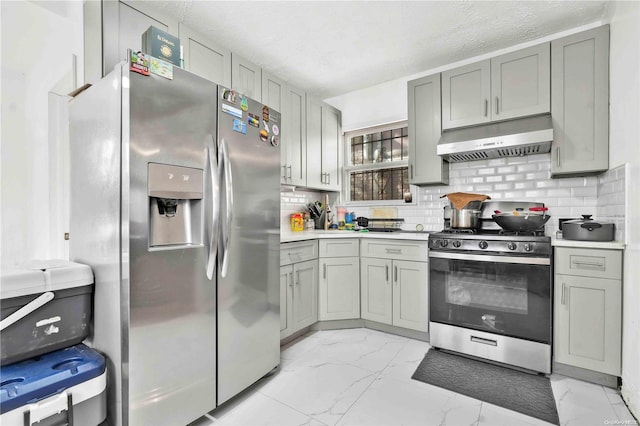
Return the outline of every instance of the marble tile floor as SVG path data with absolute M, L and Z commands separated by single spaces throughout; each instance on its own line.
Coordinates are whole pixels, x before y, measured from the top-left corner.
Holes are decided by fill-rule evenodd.
M 327 426 L 342 425 L 390 426 L 395 425 L 488 426 L 549 425 L 543 421 L 415 380 L 411 376 L 429 348 L 427 343 L 364 328 L 312 332 L 282 348 L 282 361 L 280 371 L 262 380 L 247 391 L 195 422 L 190 426 L 291 425 Z M 617 425 L 637 425 L 617 391 L 552 373 L 550 378 L 562 426 Z

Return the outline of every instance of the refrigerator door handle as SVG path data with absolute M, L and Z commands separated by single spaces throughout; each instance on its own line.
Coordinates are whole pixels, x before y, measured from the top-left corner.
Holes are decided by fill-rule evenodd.
M 220 170 L 224 172 L 226 208 L 225 215 L 225 222 L 221 232 L 222 238 L 222 247 L 221 268 L 220 272 L 222 277 L 226 277 L 228 269 L 229 255 L 229 248 L 233 218 L 233 189 L 231 165 L 226 140 L 222 138 L 219 148 L 218 157 L 220 158 L 222 166 Z
M 209 236 L 209 253 L 206 266 L 206 274 L 208 279 L 212 281 L 217 255 L 217 242 L 219 238 L 219 216 L 220 194 L 218 170 L 216 159 L 212 152 L 215 154 L 215 143 L 211 135 L 212 143 L 211 148 L 207 147 L 206 152 L 208 171 L 210 175 L 211 191 L 211 202 L 211 232 Z

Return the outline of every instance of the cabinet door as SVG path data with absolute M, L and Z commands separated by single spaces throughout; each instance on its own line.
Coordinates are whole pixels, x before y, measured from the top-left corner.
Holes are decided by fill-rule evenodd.
M 360 318 L 360 266 L 358 257 L 343 257 L 339 258 L 321 258 L 319 261 L 319 270 L 320 274 L 319 285 L 319 320 L 329 320 L 352 319 Z
M 283 145 L 281 149 L 282 165 L 284 166 L 282 183 L 300 186 L 306 186 L 307 182 L 307 151 L 306 128 L 306 99 L 305 92 L 287 84 L 285 91 L 285 107 L 286 115 L 283 114 L 283 126 L 285 130 L 282 141 Z
M 342 131 L 341 128 L 341 112 L 327 104 L 323 104 L 322 129 L 322 172 L 324 175 L 325 190 L 340 191 L 340 160 L 339 149 Z
M 292 333 L 317 322 L 318 317 L 317 312 L 318 271 L 318 260 L 312 260 L 295 264 L 293 268 L 293 300 L 292 304 L 293 310 L 293 317 L 292 322 L 293 328 Z
M 426 332 L 428 329 L 427 270 L 427 263 L 393 260 L 393 325 L 397 326 Z
M 621 281 L 564 275 L 556 275 L 555 284 L 555 332 L 554 345 L 555 361 L 616 376 L 621 375 Z
M 233 89 L 242 94 L 259 102 L 261 102 L 262 96 L 262 91 L 261 86 L 262 80 L 260 67 L 244 58 L 232 52 L 231 61 L 232 68 L 231 85 Z
M 280 267 L 280 335 L 281 339 L 291 334 L 292 308 L 292 303 L 293 269 L 293 265 L 288 265 L 286 266 Z
M 503 120 L 511 118 L 538 114 L 550 112 L 550 43 L 546 43 L 496 57 L 491 59 L 491 114 L 492 120 Z
M 114 67 L 126 57 L 127 49 L 140 50 L 142 43 L 142 35 L 151 25 L 178 37 L 178 20 L 171 16 L 150 6 L 151 2 L 139 1 L 103 1 L 102 5 L 103 17 L 103 76 L 112 71 Z
M 409 180 L 411 184 L 448 184 L 449 178 L 449 163 L 437 155 L 436 149 L 441 133 L 441 97 L 440 74 L 437 74 L 408 82 L 408 115 L 409 121 L 408 125 L 409 139 Z
M 361 258 L 361 318 L 387 324 L 392 324 L 392 298 L 391 277 L 392 261 L 383 259 Z
M 217 44 L 208 38 L 198 33 L 181 23 L 179 24 L 179 35 L 181 44 L 183 48 L 184 69 L 185 69 L 209 80 L 227 87 L 231 87 L 231 52 Z
M 285 113 L 285 82 L 266 71 L 262 71 L 262 81 L 261 85 L 262 95 L 262 103 L 276 110 L 284 115 Z
M 490 118 L 489 106 L 490 90 L 490 59 L 451 70 L 442 73 L 442 125 L 443 129 L 467 126 L 489 122 Z
M 323 113 L 322 102 L 307 96 L 306 111 L 306 138 L 307 160 L 307 187 L 318 189 L 324 189 L 322 161 L 322 127 Z
M 551 75 L 552 109 L 554 132 L 554 139 L 552 143 L 551 164 L 552 176 L 568 174 L 586 174 L 607 170 L 609 166 L 608 134 L 609 94 L 609 25 L 552 41 L 551 46 Z

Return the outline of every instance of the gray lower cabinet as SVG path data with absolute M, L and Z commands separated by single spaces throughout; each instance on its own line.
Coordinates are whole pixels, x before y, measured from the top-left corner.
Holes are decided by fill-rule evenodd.
M 179 36 L 183 51 L 184 67 L 185 69 L 209 80 L 227 87 L 231 87 L 231 52 L 203 35 L 196 32 L 182 23 L 179 23 Z
M 442 128 L 447 129 L 468 126 L 550 112 L 550 51 L 549 42 L 442 72 Z
M 112 71 L 117 64 L 126 58 L 127 49 L 140 50 L 142 45 L 142 35 L 151 25 L 175 36 L 179 36 L 178 20 L 166 13 L 153 7 L 150 2 L 140 1 L 102 1 L 102 12 L 103 68 L 102 72 L 104 76 Z
M 281 338 L 287 337 L 298 331 L 315 323 L 318 319 L 318 301 L 317 297 L 318 291 L 318 241 L 310 241 L 281 244 L 280 265 L 280 302 Z
M 262 81 L 261 68 L 252 62 L 232 52 L 231 59 L 232 72 L 231 77 L 231 87 L 236 91 L 260 102 L 262 101 Z
M 409 183 L 416 185 L 439 184 L 449 184 L 449 163 L 437 155 L 436 148 L 441 135 L 441 94 L 440 73 L 408 82 L 408 131 L 410 141 L 409 146 Z
M 361 239 L 361 318 L 383 323 L 424 332 L 428 331 L 428 287 L 427 242 L 396 241 L 372 239 Z
M 554 358 L 556 362 L 616 376 L 621 376 L 622 284 L 622 251 L 557 247 L 555 251 L 554 332 Z
M 360 318 L 360 274 L 359 239 L 328 239 L 319 241 L 319 250 L 320 254 L 319 263 L 319 305 L 318 320 L 333 320 L 356 319 Z
M 609 25 L 587 31 L 565 37 L 551 42 L 552 68 L 552 113 L 554 129 L 551 157 L 551 176 L 582 175 L 602 172 L 609 169 Z

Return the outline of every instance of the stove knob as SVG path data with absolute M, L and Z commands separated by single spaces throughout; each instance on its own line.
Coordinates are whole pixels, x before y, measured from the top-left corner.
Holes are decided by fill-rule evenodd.
M 530 243 L 525 243 L 524 248 L 525 251 L 529 252 L 533 250 L 533 245 Z
M 433 240 L 432 243 L 432 247 L 434 248 L 438 248 L 440 244 L 441 240 Z
M 448 240 L 444 240 L 440 241 L 441 248 L 442 247 L 447 247 L 448 245 Z
M 516 243 L 512 242 L 510 242 L 507 244 L 507 248 L 510 250 L 515 250 L 517 247 Z
M 459 240 L 455 240 L 453 241 L 453 245 L 455 248 L 459 248 L 461 246 L 461 242 Z
M 485 240 L 479 242 L 479 246 L 481 249 L 485 249 L 489 246 L 488 245 L 487 241 L 483 241 Z

